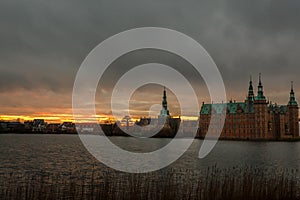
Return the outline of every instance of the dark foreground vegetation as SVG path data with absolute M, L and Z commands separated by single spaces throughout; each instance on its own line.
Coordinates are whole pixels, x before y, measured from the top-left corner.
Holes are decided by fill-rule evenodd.
M 205 200 L 226 199 L 266 199 L 270 200 L 275 199 L 300 199 L 299 192 L 300 184 L 296 177 L 299 173 L 295 170 L 277 170 L 273 171 L 271 176 L 265 171 L 255 168 L 242 168 L 220 169 L 216 167 L 212 167 L 197 173 L 193 171 L 181 170 L 177 171 L 171 170 L 164 170 L 147 174 L 130 174 L 115 172 L 101 172 L 93 169 L 90 173 L 74 174 L 61 174 L 57 175 L 43 172 L 36 172 L 6 173 L 0 175 L 0 199 L 30 199 L 34 200 L 39 199 L 101 199 L 178 199 L 201 199 Z

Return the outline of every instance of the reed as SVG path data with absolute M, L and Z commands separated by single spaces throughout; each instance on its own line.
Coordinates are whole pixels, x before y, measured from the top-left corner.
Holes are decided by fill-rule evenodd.
M 215 166 L 203 170 L 195 171 L 183 169 L 166 169 L 156 172 L 145 174 L 128 174 L 110 170 L 104 171 L 100 171 L 95 169 L 88 173 L 82 173 L 56 174 L 43 172 L 27 173 L 17 173 L 13 172 L 0 175 L 0 199 L 36 200 L 43 199 L 47 200 L 68 199 L 83 199 L 92 200 L 103 199 L 107 200 L 114 199 L 188 199 L 211 200 L 259 199 L 277 200 L 288 199 L 300 199 L 300 195 L 298 191 L 300 184 L 297 178 L 299 174 L 297 170 L 277 169 L 272 171 L 264 170 L 253 167 L 235 167 L 227 169 L 221 169 Z

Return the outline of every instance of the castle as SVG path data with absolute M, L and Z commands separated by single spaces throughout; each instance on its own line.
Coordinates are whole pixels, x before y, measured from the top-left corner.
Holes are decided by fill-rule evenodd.
M 201 108 L 199 120 L 199 128 L 197 133 L 197 137 L 204 138 L 208 131 L 209 126 L 211 126 L 212 134 L 217 134 L 217 129 L 221 127 L 220 118 L 226 114 L 225 123 L 220 138 L 227 139 L 243 139 L 247 140 L 264 139 L 282 139 L 299 137 L 299 118 L 298 105 L 295 96 L 292 83 L 288 105 L 279 105 L 270 103 L 264 95 L 263 87 L 261 79 L 261 75 L 259 75 L 259 80 L 257 96 L 255 96 L 251 77 L 250 79 L 248 95 L 244 102 L 236 102 L 230 101 L 229 103 L 209 104 L 203 104 Z M 211 121 L 211 115 L 215 113 L 215 120 Z

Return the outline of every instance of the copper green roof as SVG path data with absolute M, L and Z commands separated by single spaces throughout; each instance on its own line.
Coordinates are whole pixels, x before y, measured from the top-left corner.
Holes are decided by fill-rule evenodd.
M 287 112 L 287 106 L 280 106 L 280 109 L 281 113 L 286 114 Z
M 273 111 L 274 112 L 278 112 L 282 114 L 286 114 L 287 112 L 287 107 L 286 105 L 282 105 L 280 106 L 276 104 L 269 104 L 268 106 L 268 110 L 269 112 Z
M 211 104 L 203 104 L 201 108 L 200 114 L 202 115 L 205 114 L 210 114 L 211 106 Z
M 280 108 L 282 113 L 285 113 L 283 114 L 287 113 L 287 106 L 281 106 Z
M 253 104 L 250 104 L 242 102 L 230 102 L 228 103 L 210 104 L 203 104 L 200 113 L 200 115 L 211 114 L 211 110 L 213 110 L 213 112 L 217 114 L 221 114 L 224 113 L 224 112 L 225 106 L 228 114 L 236 114 L 239 108 L 245 113 L 253 113 L 254 111 Z

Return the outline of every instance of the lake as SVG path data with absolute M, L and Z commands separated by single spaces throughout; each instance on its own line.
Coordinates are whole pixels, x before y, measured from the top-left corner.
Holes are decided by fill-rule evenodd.
M 126 176 L 127 178 L 131 176 L 125 173 L 118 172 L 106 166 L 98 161 L 91 155 L 87 151 L 77 135 L 51 135 L 17 134 L 2 134 L 0 137 L 0 179 L 2 191 L 8 192 L 5 188 L 12 184 L 17 184 L 18 181 L 25 183 L 33 177 L 42 176 L 52 176 L 57 178 L 55 180 L 63 180 L 67 177 L 73 180 L 77 183 L 92 176 L 96 172 L 101 177 L 100 180 L 106 180 L 105 177 L 110 176 L 112 181 L 116 178 L 120 180 Z M 234 176 L 238 173 L 242 173 L 246 169 L 250 169 L 251 173 L 259 175 L 261 171 L 266 179 L 272 179 L 281 176 L 283 172 L 288 171 L 284 176 L 291 176 L 292 179 L 298 181 L 300 176 L 300 142 L 257 142 L 235 141 L 219 141 L 211 153 L 205 159 L 199 159 L 198 154 L 202 141 L 200 140 L 195 140 L 192 145 L 184 155 L 171 165 L 163 169 L 156 172 L 140 175 L 148 180 L 151 176 L 151 180 L 166 177 L 166 173 L 173 178 L 179 179 L 179 183 L 188 181 L 201 180 L 207 178 L 207 170 L 215 169 L 220 176 Z M 142 152 L 154 150 L 169 143 L 170 139 L 153 138 L 141 141 L 139 139 L 127 137 L 110 137 L 111 141 L 125 149 L 137 152 Z M 15 181 L 9 183 L 10 179 Z

